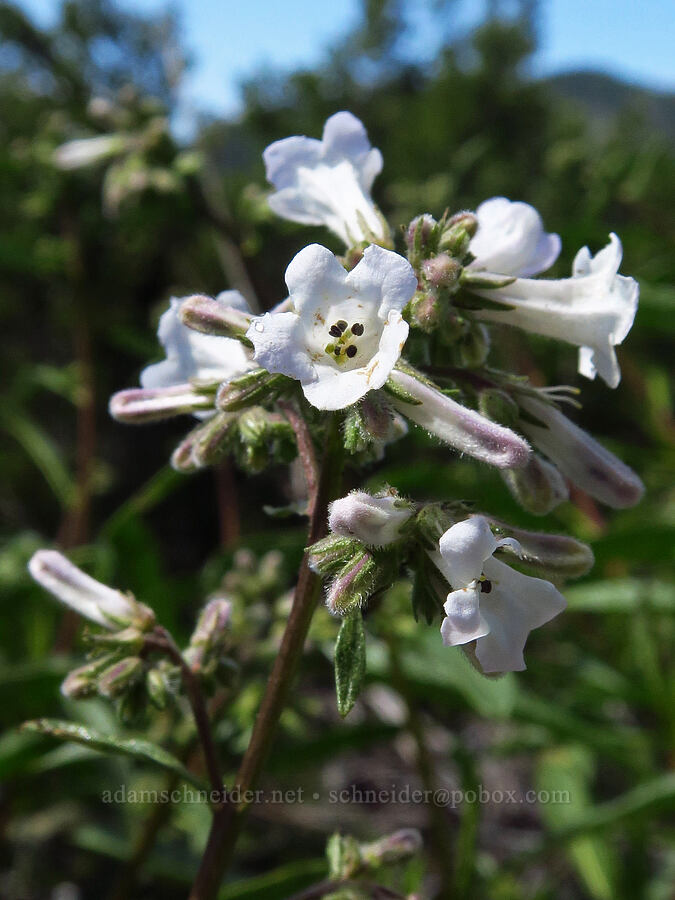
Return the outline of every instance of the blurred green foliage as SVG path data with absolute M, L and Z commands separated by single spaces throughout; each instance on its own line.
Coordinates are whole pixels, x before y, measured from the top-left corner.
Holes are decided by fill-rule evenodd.
M 37 547 L 56 542 L 97 577 L 133 592 L 184 639 L 199 608 L 231 566 L 235 547 L 283 551 L 282 586 L 290 587 L 304 543 L 301 520 L 278 523 L 261 511 L 289 500 L 287 475 L 277 470 L 246 480 L 234 474 L 241 521 L 230 503 L 232 470 L 187 477 L 173 474 L 166 463 L 184 422 L 128 430 L 107 418 L 107 400 L 112 391 L 135 383 L 140 367 L 159 354 L 153 328 L 170 295 L 251 286 L 267 307 L 283 298 L 283 270 L 294 253 L 313 239 L 332 246 L 328 233 L 274 220 L 265 207 L 261 151 L 270 141 L 292 134 L 319 135 L 325 117 L 345 107 L 361 118 L 386 161 L 375 195 L 391 222 L 403 224 L 417 213 L 471 208 L 496 193 L 533 203 L 564 242 L 554 274 L 564 275 L 581 244 L 597 250 L 615 229 L 625 245 L 623 271 L 641 280 L 641 303 L 636 324 L 620 354 L 624 380 L 617 391 L 579 380 L 571 349 L 503 330 L 496 352 L 538 383 L 580 384 L 584 406 L 577 419 L 639 472 L 649 491 L 640 507 L 610 515 L 581 495 L 559 509 L 548 526 L 590 540 L 598 562 L 588 578 L 567 590 L 570 610 L 529 642 L 528 672 L 492 681 L 477 676 L 458 651 L 447 652 L 432 629 L 411 620 L 409 589 L 401 584 L 367 613 L 368 660 L 366 696 L 343 724 L 334 708 L 331 658 L 338 623 L 319 612 L 298 689 L 285 715 L 264 786 L 317 792 L 320 801 L 255 808 L 237 869 L 222 898 L 283 898 L 326 875 L 321 848 L 336 825 L 364 840 L 409 824 L 422 828 L 428 849 L 427 890 L 440 896 L 506 899 L 572 897 L 667 899 L 675 878 L 673 753 L 675 726 L 673 539 L 675 535 L 670 377 L 675 299 L 673 254 L 675 162 L 667 134 L 628 88 L 615 82 L 603 113 L 587 114 L 582 76 L 575 81 L 576 100 L 526 75 L 534 43 L 534 5 L 522 2 L 515 18 L 492 17 L 466 38 L 453 34 L 451 3 L 433 7 L 446 44 L 433 64 L 417 67 L 403 56 L 404 19 L 392 1 L 366 2 L 362 24 L 318 70 L 262 76 L 244 86 L 245 109 L 238 121 L 203 120 L 193 146 L 206 160 L 200 182 L 186 169 L 184 150 L 159 123 L 173 112 L 185 60 L 177 23 L 168 13 L 153 19 L 121 12 L 105 0 L 68 0 L 54 29 L 40 32 L 15 5 L 0 2 L 0 196 L 0 319 L 2 326 L 0 433 L 3 628 L 0 643 L 0 779 L 0 894 L 12 898 L 45 897 L 56 884 L 76 882 L 86 897 L 131 889 L 124 880 L 142 858 L 139 897 L 183 897 L 209 827 L 204 804 L 105 804 L 100 792 L 118 787 L 163 789 L 167 776 L 124 756 L 99 757 L 89 746 L 63 745 L 14 729 L 22 720 L 43 716 L 81 721 L 94 732 L 134 738 L 99 700 L 76 704 L 59 696 L 57 685 L 82 654 L 76 624 L 28 580 L 24 564 Z M 371 487 L 388 481 L 413 498 L 464 498 L 516 524 L 538 525 L 515 506 L 496 473 L 441 449 L 416 432 L 368 473 Z M 218 739 L 230 769 L 245 745 L 286 607 L 258 588 L 247 600 L 253 619 L 239 625 L 245 677 L 219 722 Z M 330 804 L 329 789 L 424 785 L 433 780 L 465 789 L 568 791 L 569 804 L 464 803 L 442 810 L 407 804 Z M 154 177 L 134 180 L 125 168 L 59 172 L 51 154 L 65 140 L 112 130 L 155 135 L 132 165 Z M 168 714 L 154 719 L 149 737 L 182 743 Z

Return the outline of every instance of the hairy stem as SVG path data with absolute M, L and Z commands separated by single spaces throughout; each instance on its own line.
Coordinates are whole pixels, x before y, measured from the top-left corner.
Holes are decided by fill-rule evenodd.
M 298 450 L 298 455 L 302 465 L 306 484 L 308 503 L 308 514 L 311 520 L 313 512 L 313 506 L 316 500 L 317 492 L 318 468 L 314 446 L 310 432 L 305 420 L 292 401 L 279 400 L 278 404 L 294 431 Z
M 216 897 L 221 880 L 231 860 L 247 807 L 246 796 L 255 786 L 264 766 L 299 663 L 320 590 L 320 579 L 308 567 L 308 554 L 305 554 L 300 570 L 292 607 L 275 661 L 254 725 L 250 742 L 242 760 L 234 785 L 241 802 L 228 804 L 214 810 L 211 832 L 189 900 L 212 900 Z M 342 468 L 342 453 L 338 415 L 332 417 L 326 441 L 325 454 L 317 483 L 307 544 L 310 545 L 325 535 L 328 503 L 339 494 Z

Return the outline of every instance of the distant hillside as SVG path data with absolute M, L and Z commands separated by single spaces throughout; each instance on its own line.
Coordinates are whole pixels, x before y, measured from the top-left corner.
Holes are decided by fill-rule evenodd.
M 557 96 L 577 103 L 583 107 L 600 129 L 608 126 L 617 114 L 626 109 L 639 110 L 650 125 L 670 141 L 675 140 L 675 94 L 649 90 L 620 80 L 610 75 L 590 70 L 586 71 L 582 70 L 557 74 L 543 81 Z

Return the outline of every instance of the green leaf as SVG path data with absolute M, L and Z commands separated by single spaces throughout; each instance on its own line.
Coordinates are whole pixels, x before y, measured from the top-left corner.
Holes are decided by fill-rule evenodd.
M 102 753 L 126 756 L 151 763 L 177 775 L 200 789 L 206 789 L 206 785 L 192 774 L 171 754 L 159 746 L 142 739 L 123 739 L 102 734 L 83 725 L 64 721 L 44 718 L 26 722 L 21 727 L 24 732 L 43 734 L 60 740 L 75 742 Z
M 56 445 L 44 431 L 28 418 L 22 414 L 5 407 L 0 410 L 0 427 L 14 437 L 41 472 L 61 505 L 66 507 L 71 503 L 74 493 L 74 485 L 72 477 L 63 463 Z
M 366 667 L 366 648 L 365 635 L 361 610 L 357 608 L 353 610 L 343 619 L 336 643 L 335 650 L 335 676 L 338 711 L 343 718 L 347 716 L 357 699 L 361 689 Z
M 664 581 L 633 578 L 623 578 L 589 582 L 576 586 L 566 588 L 565 594 L 570 610 L 601 613 L 618 612 L 624 613 L 633 612 L 643 608 L 649 608 L 670 612 L 675 611 L 675 586 Z

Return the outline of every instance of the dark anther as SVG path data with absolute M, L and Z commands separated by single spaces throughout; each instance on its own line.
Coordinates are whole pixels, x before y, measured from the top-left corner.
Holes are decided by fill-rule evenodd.
M 340 331 L 340 333 L 344 332 L 348 326 L 347 322 L 343 320 L 339 320 L 336 324 L 337 327 Z
M 490 593 L 492 589 L 492 582 L 488 580 L 484 580 L 480 582 L 480 586 L 481 592 L 486 593 Z
M 342 332 L 338 327 L 338 326 L 334 324 L 329 330 L 329 334 L 334 337 L 338 338 L 341 336 Z
M 357 348 L 353 345 L 349 345 L 346 350 L 346 354 L 349 358 L 353 358 L 357 353 Z
M 360 323 L 354 323 L 351 328 L 353 334 L 357 336 L 361 336 L 364 332 L 364 325 Z
M 341 348 L 338 346 L 336 346 L 333 351 L 335 355 L 339 357 L 341 353 Z

